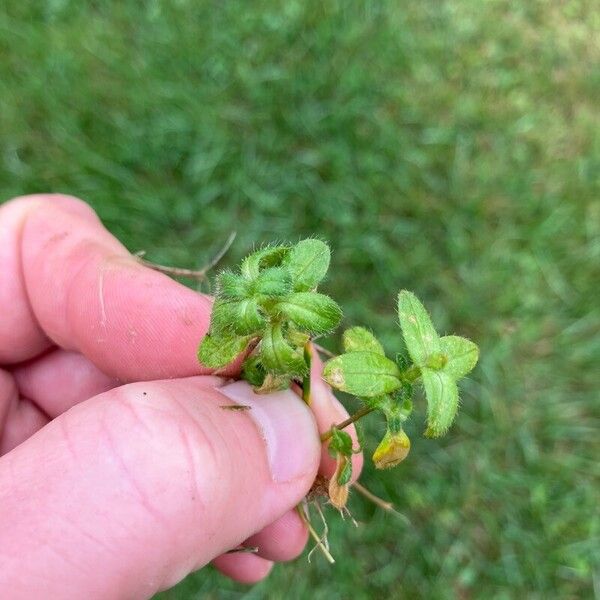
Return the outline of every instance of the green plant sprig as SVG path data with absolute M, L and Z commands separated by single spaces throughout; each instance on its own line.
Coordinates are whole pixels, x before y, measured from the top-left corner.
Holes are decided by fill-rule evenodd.
M 335 300 L 315 290 L 328 271 L 331 253 L 326 243 L 316 239 L 305 239 L 294 245 L 283 244 L 266 246 L 252 253 L 243 260 L 238 271 L 224 271 L 217 278 L 217 287 L 209 331 L 200 344 L 197 357 L 206 366 L 216 369 L 224 367 L 246 350 L 240 377 L 251 383 L 260 394 L 289 387 L 293 381 L 301 385 L 303 400 L 310 401 L 311 339 L 333 331 L 341 321 L 342 312 Z M 381 413 L 386 421 L 386 430 L 372 457 L 376 468 L 390 468 L 400 463 L 410 451 L 410 441 L 403 427 L 413 410 L 413 396 L 417 386 L 422 386 L 427 404 L 427 437 L 439 437 L 445 434 L 453 422 L 459 406 L 458 381 L 473 369 L 478 359 L 478 347 L 470 340 L 456 336 L 439 336 L 425 308 L 413 293 L 403 289 L 398 296 L 398 318 L 407 354 L 399 352 L 394 361 L 387 357 L 382 345 L 370 331 L 363 327 L 352 327 L 343 333 L 344 353 L 326 361 L 322 377 L 333 388 L 356 396 L 363 405 L 356 413 L 320 436 L 336 461 L 336 471 L 329 484 L 329 498 L 338 509 L 345 506 L 352 474 L 352 438 L 342 429 L 373 411 Z
M 305 239 L 294 245 L 273 245 L 257 250 L 243 260 L 238 272 L 224 271 L 217 277 L 217 288 L 209 332 L 200 344 L 197 358 L 206 366 L 218 369 L 230 363 L 250 345 L 255 345 L 242 364 L 242 377 L 251 383 L 259 392 L 264 393 L 288 387 L 293 380 L 307 380 L 310 367 L 309 355 L 304 350 L 312 336 L 325 334 L 335 330 L 342 317 L 342 310 L 331 298 L 315 290 L 327 272 L 330 260 L 330 250 L 326 243 L 316 239 Z
M 422 383 L 428 407 L 426 437 L 439 437 L 445 434 L 454 420 L 459 404 L 458 381 L 473 369 L 478 359 L 478 347 L 470 340 L 456 336 L 439 336 L 425 308 L 412 292 L 402 290 L 398 297 L 398 313 L 400 326 L 408 355 L 397 353 L 395 361 L 387 358 L 381 344 L 371 332 L 359 326 L 346 330 L 343 339 L 345 353 L 328 361 L 324 368 L 323 377 L 334 388 L 356 396 L 363 404 L 363 412 L 377 410 L 383 413 L 387 425 L 386 432 L 372 457 L 377 468 L 390 468 L 400 463 L 409 452 L 410 442 L 402 427 L 414 408 L 412 400 L 415 384 Z

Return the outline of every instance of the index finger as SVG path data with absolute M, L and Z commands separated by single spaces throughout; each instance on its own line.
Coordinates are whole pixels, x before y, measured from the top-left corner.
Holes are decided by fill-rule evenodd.
M 207 373 L 197 362 L 196 351 L 199 342 L 208 329 L 212 299 L 189 289 L 166 276 L 141 265 L 103 226 L 91 208 L 81 201 L 71 197 L 58 195 L 41 195 L 19 198 L 0 207 L 0 232 L 2 239 L 0 254 L 0 307 L 14 307 L 4 311 L 0 324 L 0 363 L 14 363 L 37 356 L 53 343 L 63 348 L 81 352 L 105 373 L 122 381 L 145 380 L 188 376 Z

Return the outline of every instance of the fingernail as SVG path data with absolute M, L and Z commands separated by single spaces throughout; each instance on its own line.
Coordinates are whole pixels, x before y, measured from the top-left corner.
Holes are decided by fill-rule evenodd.
M 244 411 L 255 423 L 265 443 L 268 459 L 273 480 L 277 482 L 288 482 L 316 471 L 320 452 L 320 444 L 315 422 L 311 412 L 297 395 L 289 390 L 265 394 L 255 394 L 251 386 L 242 380 L 218 388 L 219 391 L 237 404 L 250 406 L 250 410 Z

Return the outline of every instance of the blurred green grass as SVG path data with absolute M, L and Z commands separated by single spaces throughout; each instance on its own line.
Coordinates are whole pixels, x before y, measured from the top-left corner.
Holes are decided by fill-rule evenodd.
M 150 1 L 94 2 L 5 0 L 0 8 L 0 187 L 2 198 L 39 191 L 61 191 L 84 197 L 131 250 L 145 249 L 153 260 L 191 267 L 204 264 L 234 228 L 239 236 L 225 263 L 235 263 L 254 243 L 316 234 L 330 241 L 334 250 L 333 269 L 326 289 L 344 304 L 347 323 L 369 323 L 391 349 L 398 342 L 393 299 L 399 287 L 412 288 L 428 305 L 440 330 L 467 335 L 482 345 L 482 363 L 463 387 L 462 411 L 450 435 L 442 442 L 419 440 L 423 414 L 419 412 L 408 430 L 414 442 L 409 461 L 383 476 L 366 469 L 365 484 L 396 503 L 411 525 L 377 511 L 357 497 L 351 507 L 361 526 L 356 530 L 331 515 L 331 540 L 339 563 L 332 569 L 318 558 L 277 567 L 269 580 L 249 590 L 206 571 L 192 576 L 160 598 L 557 598 L 600 596 L 600 542 L 598 444 L 600 229 L 600 15 L 593 1 L 550 2 L 531 0 L 369 2 L 341 1 L 236 2 Z

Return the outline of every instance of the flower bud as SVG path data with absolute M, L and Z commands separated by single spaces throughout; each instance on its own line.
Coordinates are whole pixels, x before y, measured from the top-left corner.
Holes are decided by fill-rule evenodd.
M 348 500 L 350 481 L 352 470 L 351 458 L 338 453 L 336 461 L 336 469 L 334 474 L 330 481 L 328 490 L 331 503 L 340 510 L 344 508 Z
M 448 357 L 444 354 L 440 352 L 436 352 L 429 355 L 426 362 L 426 367 L 437 371 L 443 369 L 446 365 L 448 361 Z
M 373 461 L 377 469 L 384 469 L 394 467 L 405 459 L 409 452 L 410 448 L 410 441 L 407 435 L 402 429 L 397 433 L 393 433 L 388 429 L 384 437 L 375 451 L 373 455 Z

